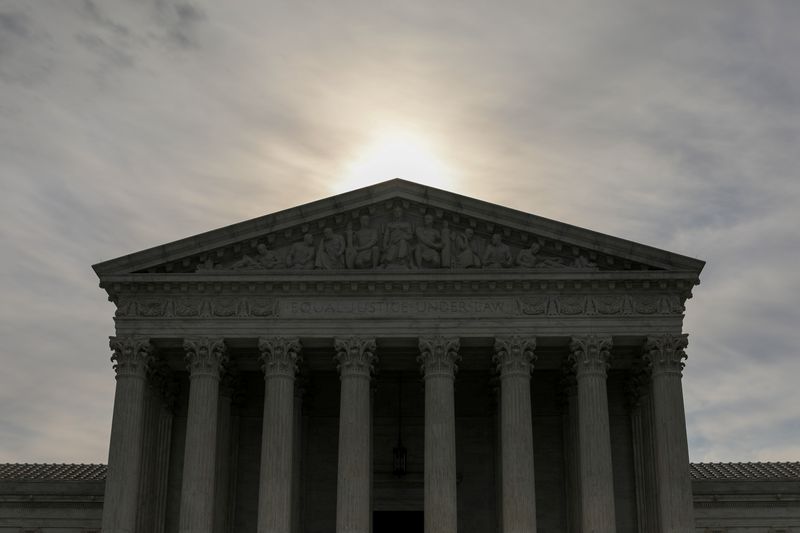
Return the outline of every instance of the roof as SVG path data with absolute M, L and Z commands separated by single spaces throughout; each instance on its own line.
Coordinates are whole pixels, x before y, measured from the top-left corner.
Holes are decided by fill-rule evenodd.
M 84 464 L 12 463 L 0 463 L 0 480 L 47 480 L 70 481 L 103 481 L 106 477 L 107 468 L 105 464 Z
M 690 463 L 690 472 L 693 480 L 734 480 L 738 481 L 747 480 L 800 480 L 800 462 L 732 462 L 730 463 Z
M 800 480 L 800 462 L 732 462 L 728 463 L 690 463 L 691 478 L 696 481 L 711 480 Z M 105 481 L 107 468 L 105 464 L 38 464 L 0 463 L 0 480 L 54 480 L 77 481 Z

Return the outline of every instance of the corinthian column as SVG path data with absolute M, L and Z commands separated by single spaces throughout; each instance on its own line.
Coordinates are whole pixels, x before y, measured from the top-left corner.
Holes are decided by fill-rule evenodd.
M 181 496 L 179 527 L 180 533 L 211 533 L 213 529 L 214 500 L 218 410 L 220 373 L 227 360 L 225 342 L 221 339 L 201 337 L 184 340 L 185 358 L 189 372 L 190 386 Z
M 278 337 L 265 337 L 259 339 L 262 367 L 265 377 L 265 386 L 260 479 L 259 486 L 258 533 L 290 533 L 292 511 L 291 498 L 292 492 L 294 383 L 301 347 L 298 338 Z
M 458 338 L 442 337 L 427 337 L 419 339 L 419 347 L 421 354 L 418 359 L 421 364 L 425 382 L 424 491 L 424 528 L 426 533 L 457 533 L 456 453 L 455 436 L 454 381 L 457 365 L 460 342 Z
M 652 380 L 652 402 L 655 439 L 655 453 L 657 489 L 660 517 L 660 532 L 689 532 L 694 530 L 693 505 L 686 428 L 681 379 L 688 337 L 684 334 L 652 336 L 646 340 L 644 358 L 650 364 Z
M 370 379 L 376 357 L 374 353 L 376 348 L 375 339 L 360 337 L 335 338 L 336 359 L 341 379 L 338 459 L 337 504 L 336 533 L 370 533 L 370 469 Z
M 536 533 L 536 515 L 530 377 L 534 359 L 535 339 L 514 336 L 496 339 L 494 360 L 497 364 L 501 382 L 502 507 L 503 521 L 503 532 L 508 533 Z
M 137 497 L 142 466 L 141 462 L 146 372 L 152 349 L 148 339 L 133 337 L 110 337 L 110 346 L 113 353 L 111 358 L 116 374 L 116 385 L 108 462 L 108 470 L 105 488 L 102 523 L 102 530 L 107 533 L 133 533 L 136 525 Z
M 576 373 L 578 393 L 579 443 L 579 454 L 582 531 L 586 533 L 613 533 L 615 529 L 615 515 L 613 473 L 610 438 L 610 430 L 606 380 L 612 342 L 611 337 L 589 335 L 580 337 L 573 337 L 571 344 L 571 357 Z

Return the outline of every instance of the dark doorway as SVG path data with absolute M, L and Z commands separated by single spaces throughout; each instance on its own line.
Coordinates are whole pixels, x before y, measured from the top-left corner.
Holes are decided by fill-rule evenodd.
M 423 533 L 424 529 L 423 511 L 375 511 L 373 518 L 373 529 L 374 533 Z

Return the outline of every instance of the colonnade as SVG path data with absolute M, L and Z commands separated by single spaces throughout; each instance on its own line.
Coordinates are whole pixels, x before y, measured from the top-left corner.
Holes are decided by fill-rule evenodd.
M 571 338 L 569 362 L 575 377 L 575 397 L 569 408 L 577 416 L 571 429 L 577 441 L 575 458 L 567 457 L 575 477 L 567 511 L 576 521 L 574 531 L 605 533 L 616 531 L 613 471 L 606 381 L 613 345 L 610 336 L 586 335 Z M 648 336 L 642 355 L 653 375 L 651 389 L 653 441 L 651 463 L 656 477 L 653 507 L 658 512 L 651 531 L 690 531 L 694 528 L 681 380 L 686 335 Z M 295 477 L 295 378 L 303 347 L 297 338 L 276 336 L 260 338 L 258 344 L 265 385 L 257 531 L 261 533 L 289 533 L 297 515 Z M 220 380 L 228 360 L 224 338 L 198 337 L 183 340 L 190 385 L 179 521 L 179 533 L 210 533 L 214 532 L 215 488 L 219 482 L 216 464 L 219 424 L 229 423 L 219 419 Z M 536 338 L 523 336 L 496 337 L 493 360 L 500 378 L 501 498 L 502 529 L 504 533 L 535 533 L 536 508 L 531 390 L 530 381 L 535 362 Z M 336 512 L 336 533 L 370 533 L 371 474 L 370 449 L 371 432 L 370 383 L 377 358 L 375 338 L 352 336 L 334 339 L 335 358 L 341 381 Z M 460 339 L 456 337 L 419 337 L 419 362 L 425 382 L 424 500 L 425 533 L 455 533 L 457 529 L 456 448 L 454 386 L 459 362 Z M 134 533 L 136 529 L 137 499 L 141 482 L 146 370 L 151 363 L 153 348 L 148 339 L 139 337 L 114 337 L 111 341 L 117 379 L 103 518 L 104 533 Z M 639 449 L 639 463 L 648 462 Z

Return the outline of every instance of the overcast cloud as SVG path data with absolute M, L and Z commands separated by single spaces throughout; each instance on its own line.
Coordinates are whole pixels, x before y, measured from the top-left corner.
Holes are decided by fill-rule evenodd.
M 800 3 L 795 1 L 545 2 L 348 2 L 13 0 L 0 3 L 0 243 L 4 255 L 0 267 L 0 462 L 106 462 L 114 382 L 107 343 L 113 311 L 89 266 L 93 263 L 337 193 L 349 166 L 377 130 L 404 127 L 428 137 L 453 175 L 448 187 L 457 192 L 706 260 L 708 264 L 688 308 L 685 329 L 691 335 L 684 384 L 692 460 L 800 460 L 799 312 L 800 271 L 800 111 Z M 430 177 L 384 175 L 374 181 L 398 177 L 425 182 Z

